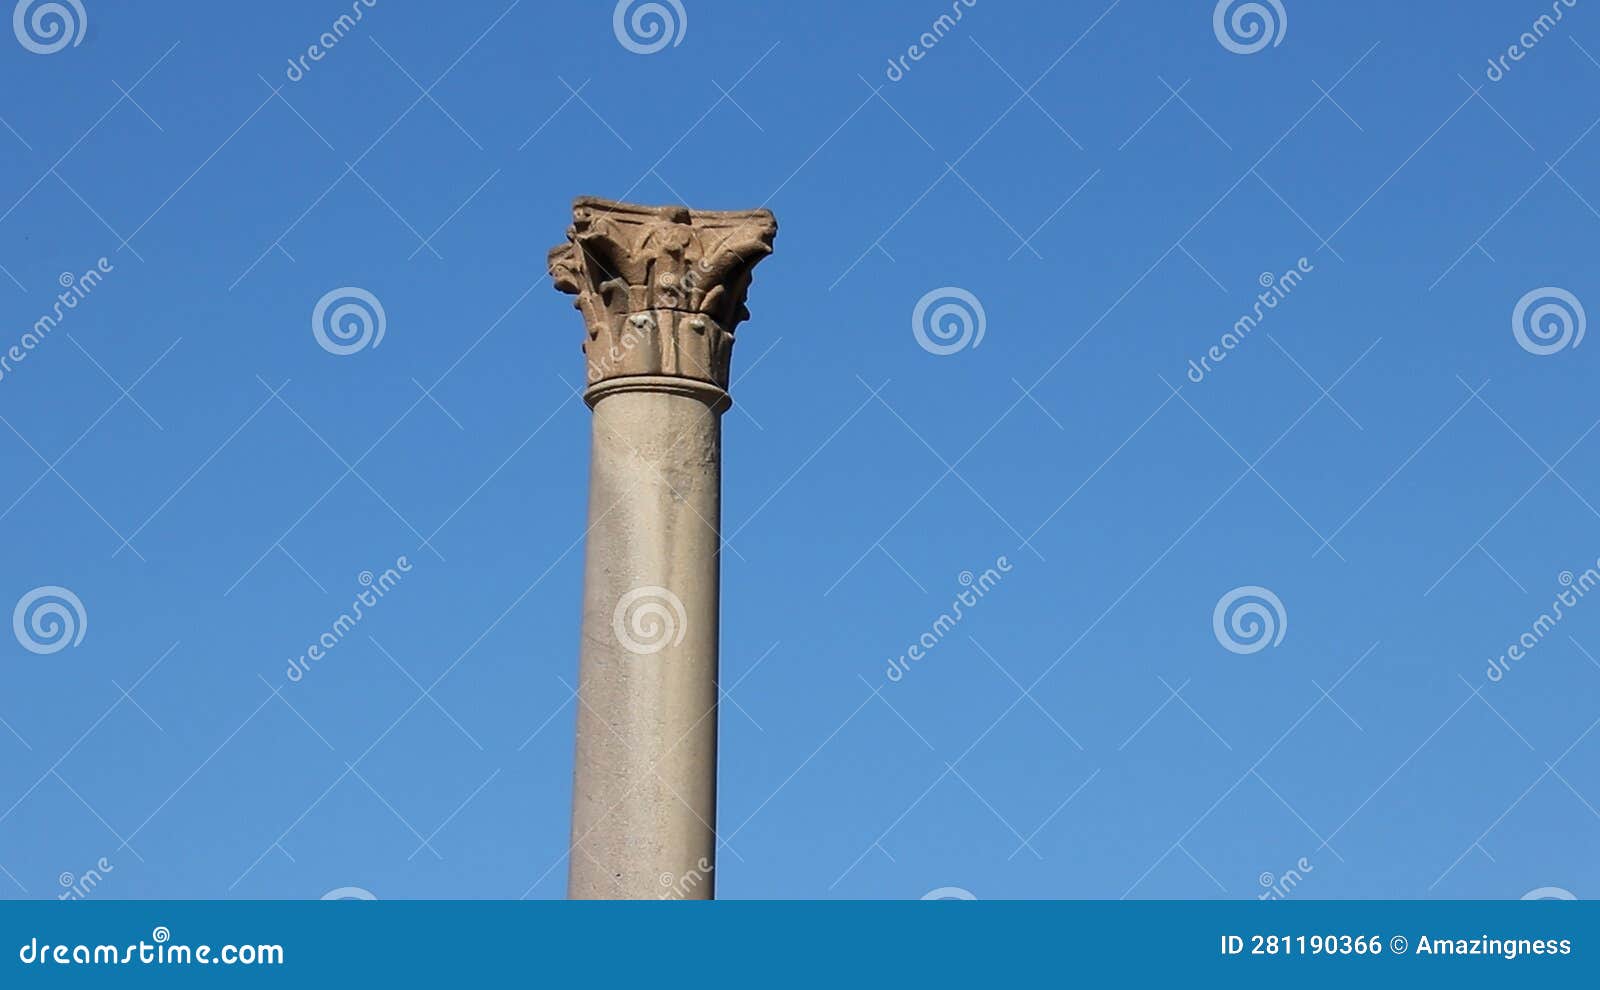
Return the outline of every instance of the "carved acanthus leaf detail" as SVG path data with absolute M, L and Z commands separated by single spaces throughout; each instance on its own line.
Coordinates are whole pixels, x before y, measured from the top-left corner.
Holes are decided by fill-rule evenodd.
M 549 252 L 549 269 L 554 287 L 577 298 L 574 305 L 583 315 L 587 331 L 584 346 L 591 384 L 604 379 L 637 375 L 666 375 L 696 379 L 727 387 L 734 330 L 749 314 L 745 304 L 754 265 L 772 252 L 777 225 L 770 211 L 701 211 L 679 206 L 650 207 L 581 196 L 575 203 L 567 242 Z

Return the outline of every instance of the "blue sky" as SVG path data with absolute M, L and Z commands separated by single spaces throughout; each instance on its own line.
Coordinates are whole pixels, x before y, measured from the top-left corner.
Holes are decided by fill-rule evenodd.
M 289 68 L 350 5 L 83 2 L 77 44 L 0 44 L 0 289 L 8 348 L 56 306 L 66 272 L 84 296 L 0 378 L 0 518 L 7 606 L 40 588 L 69 589 L 76 644 L 15 635 L 0 643 L 0 895 L 55 897 L 95 869 L 95 897 L 312 898 L 350 886 L 387 898 L 548 898 L 564 893 L 589 412 L 579 402 L 581 321 L 543 272 L 577 194 L 777 213 L 777 253 L 757 271 L 726 425 L 720 896 L 904 899 L 955 886 L 982 898 L 1255 897 L 1294 875 L 1290 897 L 1514 897 L 1548 885 L 1590 896 L 1600 835 L 1600 597 L 1530 630 L 1600 556 L 1600 439 L 1579 305 L 1600 306 L 1600 14 L 1581 2 L 1520 47 L 1548 2 L 1264 5 L 1276 43 L 1217 31 L 1210 3 L 979 1 L 923 48 L 947 2 L 756 4 L 683 0 L 673 45 L 615 33 L 613 3 L 457 2 L 444 12 L 381 0 L 320 60 Z M 311 318 L 321 299 L 347 287 L 367 292 L 384 310 L 382 342 L 342 356 L 318 345 Z M 325 659 L 294 683 L 286 670 L 399 557 L 411 567 Z M 999 557 L 1011 568 L 898 682 L 885 673 Z M 1269 590 L 1269 643 L 1217 633 L 1213 612 L 1237 588 Z M 1300 277 L 1197 383 L 1188 372 L 1291 269 Z M 984 332 L 942 337 L 912 320 L 951 298 L 977 300 Z M 1488 665 L 1527 633 L 1535 644 L 1494 681 Z

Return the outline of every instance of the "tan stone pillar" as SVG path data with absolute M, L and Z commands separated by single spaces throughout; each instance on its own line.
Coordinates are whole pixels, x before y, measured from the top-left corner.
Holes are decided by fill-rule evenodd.
M 736 326 L 749 315 L 744 304 L 753 266 L 771 252 L 777 224 L 769 211 L 724 212 L 645 207 L 585 197 L 577 200 L 567 242 L 550 252 L 553 285 L 575 296 L 583 317 L 593 431 L 580 659 L 569 894 L 573 898 L 710 898 L 714 891 L 721 453 L 720 416 L 728 407 L 729 362 Z

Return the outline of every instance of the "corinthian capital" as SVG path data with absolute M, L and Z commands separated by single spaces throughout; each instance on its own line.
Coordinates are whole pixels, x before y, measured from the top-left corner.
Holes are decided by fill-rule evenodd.
M 590 385 L 608 379 L 635 376 L 662 376 L 692 379 L 727 388 L 735 327 L 750 315 L 745 305 L 753 266 L 772 251 L 777 225 L 770 211 L 701 211 L 680 206 L 650 207 L 580 196 L 573 204 L 574 221 L 564 242 L 549 253 L 549 269 L 556 289 L 574 295 L 586 326 L 585 351 Z

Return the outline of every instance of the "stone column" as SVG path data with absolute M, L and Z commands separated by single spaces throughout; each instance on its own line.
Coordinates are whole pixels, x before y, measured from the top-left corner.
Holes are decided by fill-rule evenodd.
M 732 403 L 727 391 L 734 330 L 749 314 L 744 304 L 753 266 L 771 252 L 777 224 L 769 211 L 722 212 L 646 207 L 585 197 L 576 200 L 568 240 L 550 253 L 549 266 L 555 288 L 575 296 L 586 327 L 587 401 L 594 414 L 581 640 L 569 892 L 571 898 L 710 898 L 714 891 L 720 528 L 721 415 Z

